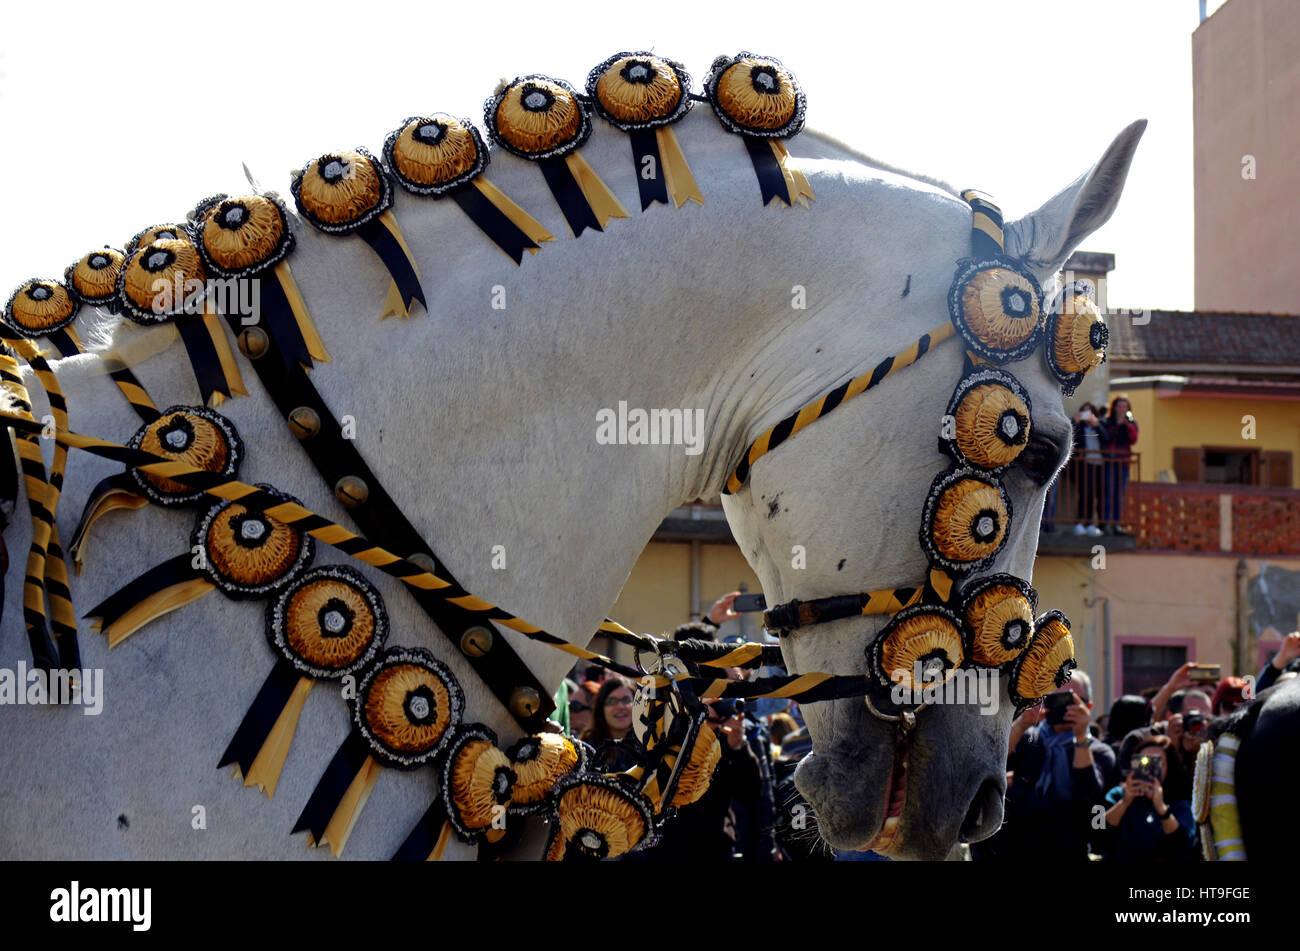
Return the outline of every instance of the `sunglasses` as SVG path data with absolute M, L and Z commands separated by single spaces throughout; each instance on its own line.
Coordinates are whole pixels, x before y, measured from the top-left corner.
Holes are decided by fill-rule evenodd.
M 579 701 L 569 701 L 569 708 L 571 712 L 585 712 L 590 711 L 591 707 L 587 704 Z

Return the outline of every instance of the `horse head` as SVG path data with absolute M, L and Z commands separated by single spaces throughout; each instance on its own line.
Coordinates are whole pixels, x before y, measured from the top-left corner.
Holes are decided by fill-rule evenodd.
M 945 464 L 936 449 L 943 414 L 962 366 L 962 341 L 952 337 L 860 398 L 849 400 L 755 461 L 746 483 L 723 501 L 738 542 L 760 579 L 769 604 L 923 584 L 928 564 L 916 533 L 928 489 Z M 1005 676 L 996 681 L 996 704 L 938 703 L 917 712 L 913 731 L 902 743 L 896 722 L 876 716 L 860 696 L 804 705 L 814 749 L 795 773 L 797 788 L 815 809 L 821 834 L 833 847 L 854 850 L 872 848 L 896 857 L 942 858 L 955 842 L 985 839 L 1001 825 L 1008 737 L 1013 707 Z M 799 362 L 817 367 L 838 366 L 838 383 L 856 376 L 943 322 L 956 259 L 968 256 L 972 212 L 962 200 L 927 190 L 906 195 L 881 191 L 880 205 L 911 201 L 893 232 L 880 233 L 871 207 L 863 229 L 873 232 L 865 252 L 845 264 L 857 271 L 856 296 L 838 293 L 814 319 L 827 327 L 819 347 L 804 339 Z M 1072 436 L 1059 382 L 1048 372 L 1042 348 L 1006 367 L 1026 389 L 1032 409 L 1029 444 L 1003 479 L 1011 516 L 1006 542 L 989 570 L 1030 580 L 1046 489 L 1069 454 Z M 1076 245 L 1110 218 L 1145 122 L 1125 128 L 1093 168 L 1033 213 L 1005 225 L 1006 254 L 1023 262 L 1050 300 L 1056 272 Z M 820 671 L 846 675 L 868 671 L 866 649 L 888 618 L 877 615 L 842 618 L 787 631 L 781 642 L 790 673 Z M 756 414 L 747 436 L 753 437 L 826 391 L 792 393 Z

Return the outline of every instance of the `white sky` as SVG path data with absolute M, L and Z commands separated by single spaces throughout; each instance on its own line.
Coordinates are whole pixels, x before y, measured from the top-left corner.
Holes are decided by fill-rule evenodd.
M 650 49 L 683 62 L 698 83 L 715 55 L 745 50 L 779 57 L 796 73 L 809 97 L 809 122 L 882 160 L 993 194 L 1010 220 L 1037 207 L 1093 164 L 1120 129 L 1138 117 L 1150 120 L 1116 216 L 1082 247 L 1117 255 L 1108 295 L 1112 307 L 1191 309 L 1193 301 L 1193 244 L 1191 35 L 1198 23 L 1198 0 L 901 0 L 848 3 L 754 0 L 683 4 L 675 0 L 389 4 L 228 0 L 189 10 L 176 3 L 5 3 L 0 16 L 0 197 L 0 287 L 4 294 L 31 276 L 59 276 L 69 262 L 102 243 L 120 246 L 141 227 L 180 216 L 204 196 L 246 187 L 239 162 L 246 161 L 263 186 L 287 193 L 288 171 L 325 150 L 364 144 L 377 152 L 385 134 L 410 115 L 442 110 L 481 121 L 482 105 L 498 78 L 541 71 L 580 86 L 592 66 L 621 49 Z

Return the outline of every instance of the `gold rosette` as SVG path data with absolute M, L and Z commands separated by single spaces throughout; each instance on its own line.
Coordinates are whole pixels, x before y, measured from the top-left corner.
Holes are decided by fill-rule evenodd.
M 495 734 L 479 723 L 465 726 L 449 753 L 443 776 L 443 794 L 450 822 L 464 841 L 473 842 L 483 839 L 494 842 L 504 836 L 506 814 L 516 782 L 516 774 L 507 755 L 497 747 Z
M 960 622 L 952 611 L 940 605 L 919 604 L 900 611 L 880 633 L 868 649 L 868 656 L 874 673 L 882 685 L 899 687 L 908 692 L 920 692 L 926 687 L 946 683 L 964 660 Z
M 1068 683 L 1072 672 L 1077 665 L 1074 659 L 1074 645 L 1067 618 L 1061 611 L 1051 611 L 1036 621 L 1034 634 L 1025 650 L 1016 661 L 1011 674 L 1011 694 L 1018 703 L 1032 702 Z
M 976 570 L 996 555 L 1006 540 L 1010 522 L 1010 501 L 999 484 L 970 470 L 958 470 L 936 480 L 926 503 L 921 534 L 922 545 L 933 562 L 952 572 L 967 572 Z
M 464 702 L 460 687 L 452 674 L 427 651 L 415 648 L 390 648 L 369 672 L 358 689 L 355 718 L 358 727 L 375 753 L 388 765 L 403 769 L 413 769 L 433 759 L 447 746 L 451 734 L 459 723 Z
M 1081 282 L 1074 282 L 1063 290 L 1047 319 L 1047 345 L 1045 349 L 1048 364 L 1053 373 L 1062 383 L 1068 395 L 1074 391 L 1085 376 L 1104 360 L 1109 337 L 1109 331 L 1095 303 L 1086 292 Z
M 73 321 L 79 308 L 79 302 L 62 282 L 52 280 L 33 279 L 26 282 L 13 292 L 5 306 L 3 314 L 5 323 L 22 335 L 31 338 L 41 337 L 69 327 Z
M 556 814 L 546 855 L 546 861 L 587 861 L 618 857 L 629 852 L 641 842 L 652 825 L 652 818 L 648 808 L 638 795 L 615 781 L 598 775 L 589 775 L 557 786 Z
M 578 749 L 570 739 L 559 734 L 543 733 L 534 736 L 524 737 L 507 751 L 516 776 L 513 798 L 515 811 L 525 811 L 530 807 L 543 803 L 548 793 L 560 777 L 579 768 L 582 759 Z
M 1031 427 L 1031 413 L 1027 393 L 1013 377 L 996 369 L 985 368 L 976 371 L 962 380 L 948 408 L 948 415 L 952 418 L 953 432 L 948 443 L 958 461 L 989 471 L 999 471 L 1015 462 L 1027 444 Z
M 981 579 L 963 594 L 962 616 L 968 633 L 970 659 L 980 665 L 999 666 L 1015 659 L 1025 649 L 1034 630 L 1034 612 L 1037 594 L 1024 582 L 1012 576 L 1003 574 Z
M 971 261 L 960 267 L 949 293 L 950 316 L 967 344 L 979 356 L 999 364 L 1025 358 L 1038 343 L 1038 332 L 1043 321 L 1041 298 L 1035 279 L 1018 264 L 1006 258 L 988 261 Z
M 72 294 L 82 303 L 94 306 L 111 304 L 115 301 L 118 276 L 125 262 L 125 253 L 114 248 L 105 247 L 88 253 L 68 268 L 65 274 L 65 280 Z

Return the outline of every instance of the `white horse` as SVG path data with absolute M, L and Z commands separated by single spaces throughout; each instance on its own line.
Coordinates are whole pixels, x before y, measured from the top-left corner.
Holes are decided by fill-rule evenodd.
M 891 169 L 810 130 L 789 143 L 817 196 L 809 208 L 763 204 L 744 145 L 700 105 L 676 129 L 706 204 L 639 209 L 627 136 L 600 122 L 582 153 L 633 215 L 572 240 L 537 167 L 497 150 L 487 175 L 559 238 L 516 267 L 451 204 L 398 193 L 394 209 L 421 273 L 429 307 L 409 320 L 376 319 L 389 276 L 362 240 L 325 236 L 298 219 L 291 268 L 333 358 L 310 375 L 331 409 L 356 418 L 356 445 L 406 514 L 468 590 L 578 644 L 589 640 L 663 516 L 679 504 L 718 493 L 748 443 L 782 417 L 943 323 L 955 260 L 969 254 L 971 210 L 950 188 Z M 0 854 L 10 858 L 322 858 L 288 831 L 351 723 L 332 683 L 312 690 L 272 801 L 213 767 L 274 661 L 263 636 L 263 604 L 211 595 L 145 627 L 110 653 L 102 636 L 80 630 L 84 666 L 104 669 L 103 713 L 87 717 L 79 707 L 0 707 Z M 924 493 L 944 463 L 935 450 L 937 419 L 958 376 L 962 348 L 951 340 L 871 393 L 849 402 L 756 463 L 747 486 L 725 502 L 729 521 L 771 604 L 916 582 L 926 566 L 915 537 Z M 936 707 L 919 718 L 896 856 L 941 858 L 956 840 L 987 837 L 1000 823 L 1010 703 L 994 718 L 970 708 Z M 855 699 L 806 705 L 814 749 L 797 776 L 831 846 L 863 849 L 882 827 L 894 735 Z M 1047 285 L 1069 253 L 1112 213 L 1143 125 L 1124 130 L 1089 173 L 1007 230 L 1007 247 Z M 187 550 L 194 512 L 155 507 L 105 516 L 94 528 L 83 573 L 71 587 L 80 614 L 151 566 Z M 241 356 L 249 396 L 221 405 L 249 447 L 241 481 L 271 483 L 343 525 L 349 523 Z M 519 735 L 513 721 L 395 580 L 369 571 L 392 615 L 391 644 L 428 646 L 455 672 L 466 692 L 466 719 L 490 725 L 506 743 Z M 349 857 L 389 858 L 436 791 L 432 773 L 384 771 L 347 845 Z M 92 354 L 57 363 L 74 430 L 124 443 L 140 424 Z M 704 452 L 694 456 L 673 445 L 601 445 L 596 437 L 599 409 L 628 406 L 704 409 Z M 878 621 L 862 617 L 795 634 L 783 644 L 789 670 L 860 674 Z M 1050 449 L 1049 473 L 1067 456 L 1070 434 L 1059 391 L 1038 356 L 1012 368 L 1032 394 L 1034 430 Z M 1031 577 L 1043 485 L 1020 471 L 1007 478 L 1016 520 L 996 569 Z M 0 652 L 8 668 L 29 657 L 21 619 L 21 569 L 31 530 L 21 516 L 6 537 L 12 558 Z M 200 401 L 181 346 L 174 345 L 134 368 L 159 407 Z M 120 466 L 74 451 L 58 516 L 65 543 L 92 485 Z M 500 629 L 544 685 L 557 686 L 573 657 Z M 122 324 L 113 343 L 143 353 L 158 333 Z M 337 551 L 318 545 L 317 563 L 349 561 Z M 304 160 L 320 150 L 354 143 L 305 143 Z M 806 568 L 791 567 L 793 545 L 805 546 Z M 805 288 L 807 309 L 792 308 L 793 286 Z M 31 376 L 37 419 L 46 409 Z M 51 248 L 52 263 L 79 251 Z M 150 222 L 123 222 L 123 237 Z

